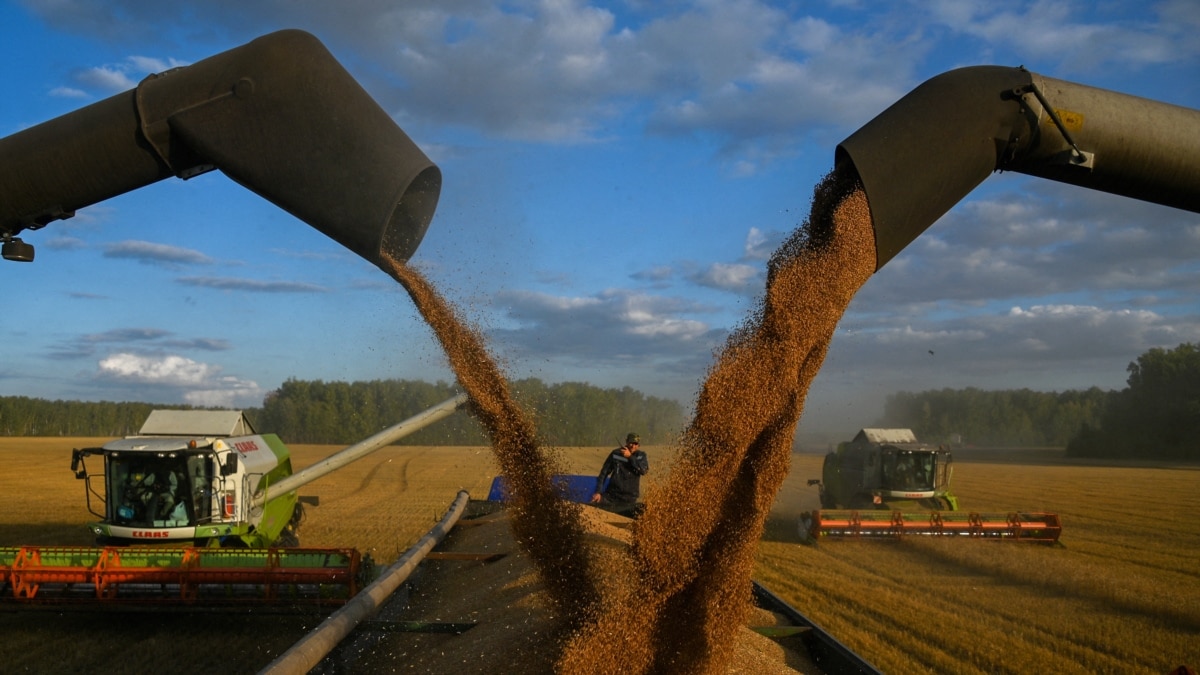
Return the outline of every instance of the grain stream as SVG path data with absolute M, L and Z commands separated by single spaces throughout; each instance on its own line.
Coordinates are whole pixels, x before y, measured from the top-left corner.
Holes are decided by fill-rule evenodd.
M 510 397 L 506 382 L 477 331 L 468 327 L 417 272 L 395 260 L 385 259 L 384 269 L 406 288 L 437 336 L 492 441 L 497 460 L 513 488 L 512 523 L 517 542 L 531 557 L 567 633 L 555 670 L 564 673 L 723 673 L 731 668 L 736 634 L 751 612 L 751 580 L 757 546 L 775 496 L 788 472 L 793 436 L 810 383 L 821 366 L 835 328 L 853 296 L 875 270 L 874 237 L 866 198 L 853 173 L 834 171 L 816 185 L 809 217 L 780 247 L 769 262 L 766 289 L 757 307 L 728 339 L 696 397 L 695 416 L 682 437 L 670 478 L 650 491 L 620 575 L 595 561 L 584 545 L 579 505 L 564 502 L 552 491 L 550 477 L 557 472 L 553 453 L 539 448 L 532 419 Z
M 583 528 L 579 514 L 582 506 L 559 498 L 553 488 L 552 476 L 560 472 L 558 457 L 539 448 L 534 420 L 512 398 L 505 378 L 486 348 L 479 332 L 457 316 L 454 310 L 417 271 L 389 257 L 384 257 L 385 269 L 407 290 L 444 349 L 460 383 L 470 396 L 472 411 L 488 433 L 497 462 L 508 481 L 511 493 L 512 529 L 519 546 L 530 555 L 542 578 L 555 609 L 568 628 L 580 626 L 598 604 L 597 573 L 589 569 L 590 561 L 583 543 Z

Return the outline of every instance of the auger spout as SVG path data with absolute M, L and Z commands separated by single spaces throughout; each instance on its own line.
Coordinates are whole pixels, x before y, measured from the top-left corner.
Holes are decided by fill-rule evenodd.
M 870 205 L 876 239 L 878 270 L 993 172 L 1014 171 L 1200 213 L 1200 111 L 1037 75 L 1020 67 L 980 66 L 952 70 L 926 81 L 844 140 L 836 149 L 835 160 L 840 169 L 850 165 L 860 176 Z
M 216 169 L 377 265 L 383 254 L 405 261 L 415 252 L 434 214 L 441 188 L 441 172 L 313 35 L 285 29 L 190 65 L 145 78 L 136 88 L 0 140 L 0 236 L 5 242 L 5 256 L 32 261 L 32 248 L 14 236 L 73 215 L 76 210 L 172 176 L 187 178 Z

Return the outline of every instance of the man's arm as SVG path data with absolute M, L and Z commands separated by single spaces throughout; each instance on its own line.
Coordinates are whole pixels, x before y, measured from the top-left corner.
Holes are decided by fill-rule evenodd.
M 630 459 L 630 467 L 638 476 L 646 475 L 649 471 L 648 455 L 644 451 L 640 451 L 635 452 Z
M 615 469 L 615 462 L 610 452 L 603 464 L 597 479 L 596 485 L 591 500 L 592 503 L 597 503 L 600 501 L 604 483 L 611 475 Z

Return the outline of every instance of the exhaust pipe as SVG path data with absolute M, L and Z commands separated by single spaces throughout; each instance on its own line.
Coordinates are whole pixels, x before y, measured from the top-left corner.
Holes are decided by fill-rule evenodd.
M 150 76 L 131 90 L 0 140 L 0 235 L 7 244 L 21 231 L 73 216 L 76 210 L 172 176 L 186 179 L 215 168 L 378 266 L 383 254 L 405 261 L 415 252 L 434 214 L 441 188 L 441 172 L 313 35 L 285 29 L 190 65 Z
M 878 270 L 994 171 L 1013 171 L 1200 213 L 1200 111 L 1040 76 L 1022 68 L 979 66 L 950 71 L 926 81 L 836 146 L 835 168 L 855 170 L 861 179 L 871 210 L 876 240 Z

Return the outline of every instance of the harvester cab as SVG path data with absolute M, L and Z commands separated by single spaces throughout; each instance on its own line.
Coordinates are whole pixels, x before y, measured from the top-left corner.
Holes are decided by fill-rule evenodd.
M 258 434 L 241 411 L 153 410 L 137 435 L 114 440 L 99 447 L 73 450 L 71 466 L 77 478 L 85 481 L 89 511 L 102 519 L 90 526 L 100 544 L 162 543 L 259 547 L 273 544 L 296 545 L 295 529 L 304 510 L 295 492 L 275 494 L 260 507 L 255 508 L 250 497 L 292 473 L 289 449 L 274 434 Z M 103 459 L 103 473 L 89 474 L 85 460 L 93 455 Z M 100 479 L 100 489 L 93 479 Z
M 852 441 L 839 444 L 837 450 L 826 455 L 821 479 L 808 480 L 808 484 L 818 486 L 822 508 L 884 509 L 894 508 L 913 501 L 925 508 L 936 510 L 958 510 L 957 500 L 950 491 L 952 468 L 952 454 L 949 450 L 920 443 L 910 429 L 862 429 Z

